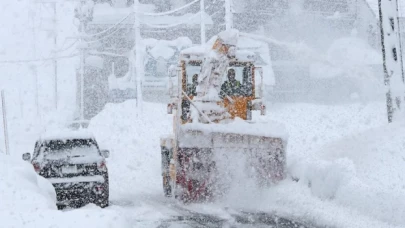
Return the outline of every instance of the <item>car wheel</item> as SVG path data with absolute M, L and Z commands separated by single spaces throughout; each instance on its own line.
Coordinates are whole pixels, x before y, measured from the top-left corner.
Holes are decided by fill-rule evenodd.
M 172 193 L 172 191 L 170 183 L 169 184 L 170 177 L 166 176 L 168 177 L 163 178 L 163 188 L 165 197 L 171 197 Z
M 108 173 L 105 177 L 105 181 L 104 188 L 103 192 L 97 197 L 96 198 L 94 203 L 98 206 L 102 208 L 108 207 L 109 205 L 109 188 Z
M 100 207 L 103 208 L 104 208 L 109 206 L 109 194 L 107 190 L 106 192 L 102 193 L 102 196 L 98 197 L 96 200 L 95 204 Z

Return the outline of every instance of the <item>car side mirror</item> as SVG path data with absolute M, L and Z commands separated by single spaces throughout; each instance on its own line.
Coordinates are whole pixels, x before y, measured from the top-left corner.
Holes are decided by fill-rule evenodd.
M 168 104 L 167 107 L 167 114 L 173 114 L 173 105 L 172 104 Z
M 257 98 L 263 98 L 264 96 L 264 83 L 263 68 L 261 67 L 256 67 L 254 68 L 255 74 L 255 93 L 256 93 L 255 96 Z
M 108 158 L 110 154 L 110 151 L 108 150 L 101 150 L 101 153 L 104 158 Z
M 29 153 L 25 153 L 22 155 L 22 159 L 25 161 L 27 161 L 31 160 L 31 154 Z

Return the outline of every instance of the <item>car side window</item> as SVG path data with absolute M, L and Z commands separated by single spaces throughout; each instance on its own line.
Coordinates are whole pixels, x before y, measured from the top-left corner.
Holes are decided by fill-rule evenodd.
M 39 145 L 41 144 L 37 141 L 35 144 L 34 150 L 33 157 L 34 158 L 38 157 L 39 153 L 39 148 L 40 150 Z
M 91 144 L 95 145 L 100 156 L 101 154 L 102 156 L 101 151 L 96 140 L 95 139 L 91 139 L 90 142 Z

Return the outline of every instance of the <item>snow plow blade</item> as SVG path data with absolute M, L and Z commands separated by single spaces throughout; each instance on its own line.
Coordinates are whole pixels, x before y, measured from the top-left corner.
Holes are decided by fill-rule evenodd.
M 225 193 L 224 189 L 218 186 L 231 185 L 233 181 L 241 176 L 245 176 L 255 181 L 258 186 L 269 186 L 276 183 L 285 178 L 285 163 L 286 165 L 285 152 L 286 143 L 281 137 L 255 136 L 257 135 L 220 132 L 205 132 L 197 130 L 182 131 L 179 135 L 178 142 L 176 180 L 176 196 L 181 198 L 184 201 L 206 201 Z M 229 170 L 230 168 L 237 169 L 237 171 L 233 170 Z M 231 176 L 227 175 L 232 172 Z

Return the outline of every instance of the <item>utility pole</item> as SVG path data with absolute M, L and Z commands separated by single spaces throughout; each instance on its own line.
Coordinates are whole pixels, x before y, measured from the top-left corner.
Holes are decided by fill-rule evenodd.
M 206 35 L 205 18 L 205 3 L 204 1 L 206 0 L 200 0 L 200 6 L 201 22 L 201 43 L 202 45 L 206 43 Z
M 34 62 L 34 64 L 31 65 L 31 70 L 34 76 L 35 86 L 35 99 L 36 113 L 38 117 L 42 117 L 40 115 L 39 98 L 39 94 L 38 81 L 38 76 L 37 67 Z
M 137 96 L 137 104 L 138 110 L 141 114 L 142 110 L 142 84 L 144 71 L 143 68 L 143 56 L 142 43 L 140 31 L 140 23 L 139 19 L 140 15 L 135 12 L 140 12 L 140 7 L 139 0 L 135 0 L 134 9 L 135 13 L 135 21 L 134 25 L 135 35 L 135 64 L 136 68 Z
M 227 31 L 231 30 L 233 27 L 233 19 L 232 4 L 232 0 L 225 0 L 225 15 L 226 31 Z
M 405 119 L 405 107 L 403 107 L 405 93 L 405 89 L 403 65 L 399 28 L 398 11 L 398 5 L 397 0 L 378 0 L 380 17 L 380 21 L 381 37 L 383 60 L 384 78 L 384 82 L 386 90 L 386 97 L 388 120 L 389 123 L 403 119 Z
M 78 47 L 80 50 L 80 120 L 84 120 L 84 87 L 85 67 L 85 51 L 87 48 L 87 44 L 83 38 L 85 35 L 85 28 L 88 21 L 90 20 L 92 12 L 90 8 L 91 8 L 89 4 L 90 4 L 88 0 L 80 0 L 80 4 L 76 7 L 75 12 L 75 17 L 79 19 L 80 23 L 79 28 L 79 43 Z

